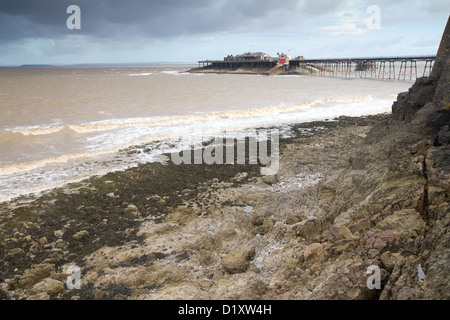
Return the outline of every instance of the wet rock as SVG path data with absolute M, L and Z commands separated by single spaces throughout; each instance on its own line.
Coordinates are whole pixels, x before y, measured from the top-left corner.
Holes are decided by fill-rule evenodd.
M 230 253 L 225 256 L 222 260 L 222 265 L 226 271 L 233 274 L 236 273 L 242 273 L 246 271 L 249 265 L 251 260 L 255 257 L 255 252 L 254 248 L 248 247 Z

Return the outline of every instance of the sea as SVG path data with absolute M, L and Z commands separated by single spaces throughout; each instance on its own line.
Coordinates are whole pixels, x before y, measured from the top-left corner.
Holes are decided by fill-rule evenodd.
M 183 138 L 202 131 L 215 136 L 246 129 L 278 126 L 288 132 L 290 124 L 320 120 L 331 120 L 340 116 L 358 116 L 391 112 L 392 103 L 400 92 L 407 91 L 413 81 L 383 80 L 359 78 L 346 78 L 306 75 L 291 75 L 269 76 L 246 74 L 226 74 L 192 73 L 186 71 L 195 66 L 184 65 L 160 65 L 154 66 L 62 67 L 32 67 L 0 68 L 0 203 L 24 195 L 39 194 L 47 190 L 90 177 L 126 169 L 144 163 L 162 160 L 162 154 L 181 150 Z

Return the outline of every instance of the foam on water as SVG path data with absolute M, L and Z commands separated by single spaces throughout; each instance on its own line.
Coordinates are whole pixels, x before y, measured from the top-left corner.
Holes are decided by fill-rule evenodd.
M 124 169 L 143 163 L 161 160 L 160 155 L 167 152 L 177 152 L 189 147 L 179 138 L 191 136 L 201 133 L 205 140 L 222 135 L 238 137 L 249 135 L 244 129 L 280 125 L 282 136 L 289 136 L 289 129 L 286 125 L 299 122 L 319 120 L 336 117 L 344 114 L 349 116 L 385 112 L 389 111 L 390 104 L 386 101 L 375 101 L 369 96 L 345 98 L 331 98 L 288 106 L 282 105 L 275 107 L 240 111 L 199 114 L 182 117 L 163 117 L 159 119 L 118 119 L 67 127 L 83 136 L 79 139 L 84 141 L 82 151 L 29 162 L 22 162 L 0 166 L 0 201 L 5 201 L 23 194 L 35 193 L 43 190 L 61 186 L 69 182 L 76 182 L 91 176 Z M 45 128 L 16 129 L 10 131 L 26 134 L 52 134 L 63 129 L 58 127 L 58 131 Z M 134 145 L 149 145 L 148 149 L 140 149 L 131 156 L 122 150 Z M 280 190 L 298 187 L 296 180 L 284 186 L 280 186 Z
M 46 126 L 18 127 L 1 131 L 0 132 L 6 132 L 19 133 L 25 135 L 42 135 L 51 134 L 59 132 L 65 128 L 72 130 L 78 133 L 87 133 L 104 131 L 132 127 L 172 125 L 191 122 L 202 121 L 232 119 L 255 117 L 260 117 L 264 115 L 272 115 L 281 113 L 298 111 L 308 109 L 314 106 L 335 103 L 344 103 L 373 101 L 372 96 L 368 95 L 367 96 L 355 97 L 332 98 L 322 99 L 290 105 L 279 104 L 279 106 L 262 108 L 256 108 L 236 111 L 222 112 L 200 113 L 179 117 L 140 118 L 122 119 L 115 119 L 93 122 L 83 124 L 60 126 L 62 125 L 52 126 L 50 125 Z M 373 108 L 365 110 L 371 114 Z M 327 112 L 330 110 L 327 105 Z M 355 107 L 350 106 L 351 110 Z
M 138 73 L 134 74 L 129 74 L 129 76 L 148 76 L 154 74 L 152 73 Z

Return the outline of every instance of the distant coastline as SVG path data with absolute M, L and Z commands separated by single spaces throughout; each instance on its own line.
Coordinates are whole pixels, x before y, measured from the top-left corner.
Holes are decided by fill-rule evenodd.
M 155 61 L 157 62 L 148 62 L 126 63 L 90 63 L 68 64 L 33 64 L 11 65 L 0 65 L 0 68 L 28 68 L 51 67 L 107 67 L 128 66 L 166 66 L 164 65 L 171 66 L 178 66 L 176 65 L 190 66 L 197 65 L 193 62 L 173 62 L 159 61 L 161 62 Z

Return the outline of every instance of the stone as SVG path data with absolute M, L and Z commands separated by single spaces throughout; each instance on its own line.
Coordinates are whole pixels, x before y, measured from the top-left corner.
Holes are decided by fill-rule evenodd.
M 299 215 L 293 215 L 286 218 L 286 224 L 291 225 L 304 221 L 304 217 Z
M 326 252 L 322 244 L 318 243 L 314 243 L 306 247 L 303 254 L 305 261 L 310 262 L 316 262 L 323 261 L 326 256 Z
M 425 223 L 422 219 L 417 211 L 413 209 L 407 209 L 394 212 L 393 215 L 387 217 L 376 225 L 375 228 L 386 232 L 393 232 L 396 236 L 400 236 L 402 238 L 407 239 L 411 237 L 416 236 L 424 231 Z
M 39 244 L 43 246 L 47 244 L 48 242 L 47 238 L 45 237 L 43 237 L 39 239 Z
M 27 300 L 50 300 L 51 297 L 45 292 L 40 292 L 40 293 L 33 295 L 27 297 Z
M 89 237 L 89 232 L 85 230 L 81 230 L 83 231 L 80 231 L 73 235 L 73 239 L 77 240 L 81 240 L 85 239 Z
M 55 264 L 39 264 L 34 266 L 30 269 L 26 269 L 23 274 L 19 279 L 18 283 L 20 288 L 27 289 L 31 287 L 34 284 L 42 280 L 55 274 Z
M 262 177 L 262 181 L 267 184 L 270 185 L 276 184 L 278 182 L 278 178 L 277 175 L 267 175 Z
M 353 239 L 353 235 L 352 233 L 347 227 L 343 226 L 338 226 L 340 227 L 334 227 L 330 228 L 330 233 L 334 239 L 335 241 L 340 240 L 351 240 Z
M 249 265 L 250 261 L 254 258 L 255 254 L 255 248 L 247 247 L 236 251 L 232 252 L 226 255 L 222 260 L 222 264 L 225 270 L 231 274 L 238 273 L 242 273 L 246 271 Z
M 124 210 L 125 214 L 136 214 L 138 212 L 138 208 L 134 205 L 131 204 L 127 206 Z
M 263 221 L 262 225 L 258 226 L 256 229 L 255 233 L 258 234 L 264 235 L 265 234 L 274 226 L 274 222 L 269 218 L 265 218 Z
M 265 215 L 263 214 L 256 214 L 252 216 L 251 221 L 252 225 L 255 226 L 259 226 L 263 225 L 265 217 Z
M 63 282 L 51 278 L 47 278 L 35 284 L 34 284 L 30 291 L 33 294 L 38 294 L 43 292 L 47 294 L 51 297 L 56 295 L 64 290 L 64 286 Z
M 62 237 L 64 233 L 62 230 L 55 230 L 57 231 L 53 231 L 55 232 L 53 233 L 56 238 L 62 238 Z
M 372 227 L 372 223 L 370 217 L 367 216 L 359 220 L 354 224 L 350 226 L 351 233 L 352 232 L 361 232 L 365 230 L 369 229 Z
M 26 255 L 26 253 L 20 248 L 15 248 L 6 253 L 5 257 L 5 260 L 18 263 L 21 260 L 25 259 Z
M 293 268 L 300 267 L 300 263 L 298 259 L 287 257 L 289 258 L 285 258 L 283 262 L 283 266 L 289 268 Z
M 299 237 L 305 239 L 309 241 L 313 240 L 316 235 L 322 232 L 322 226 L 319 220 L 315 218 L 311 217 L 310 219 L 308 216 L 308 220 L 305 220 L 293 226 L 293 228 L 296 232 Z

